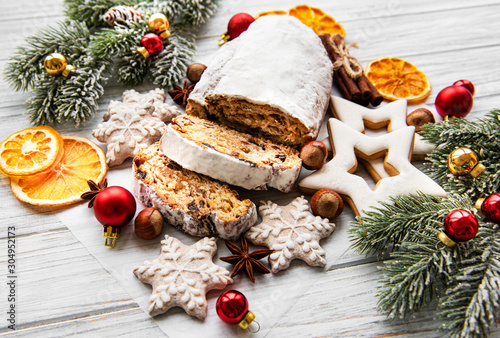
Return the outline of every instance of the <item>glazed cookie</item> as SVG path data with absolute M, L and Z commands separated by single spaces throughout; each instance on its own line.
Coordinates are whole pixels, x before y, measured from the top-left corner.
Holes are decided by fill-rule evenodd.
M 259 207 L 259 213 L 262 218 L 262 222 L 246 231 L 245 237 L 253 244 L 266 246 L 270 249 L 274 251 L 269 257 L 272 273 L 276 273 L 289 267 L 291 261 L 297 258 L 303 260 L 309 265 L 322 267 L 326 266 L 326 259 L 324 250 L 320 247 L 319 242 L 322 238 L 329 236 L 335 229 L 335 224 L 324 218 L 318 216 L 314 216 L 309 210 L 309 205 L 307 200 L 302 196 L 295 199 L 286 206 L 282 207 L 270 201 L 265 202 L 263 201 Z
M 164 90 L 156 89 L 145 94 L 141 94 L 133 90 L 125 91 L 123 95 L 123 102 L 115 101 L 111 101 L 107 112 L 103 117 L 104 122 L 98 125 L 92 134 L 98 141 L 107 143 L 107 152 L 106 156 L 108 165 L 110 167 L 118 165 L 130 157 L 134 157 L 139 151 L 158 141 L 165 130 L 168 122 L 181 113 L 177 108 L 164 103 L 165 97 Z
M 376 137 L 367 136 L 336 119 L 330 118 L 328 124 L 330 139 L 334 152 L 333 159 L 316 172 L 305 178 L 299 184 L 299 190 L 311 194 L 323 188 L 331 189 L 338 192 L 350 205 L 356 215 L 361 216 L 371 207 L 375 206 L 379 202 L 390 202 L 390 196 L 411 194 L 419 191 L 437 196 L 446 197 L 445 191 L 435 182 L 412 165 L 409 160 L 413 144 L 414 126 L 398 129 L 385 135 Z M 356 170 L 357 164 L 356 155 L 365 160 L 371 160 L 384 156 L 384 167 L 389 176 L 378 181 L 373 191 L 362 177 L 352 174 Z
M 381 108 L 373 109 L 367 108 L 354 103 L 339 97 L 331 96 L 330 104 L 330 108 L 334 116 L 351 127 L 360 132 L 365 133 L 366 128 L 373 129 L 378 129 L 386 127 L 388 132 L 407 127 L 406 119 L 407 117 L 407 100 L 399 100 L 389 103 Z M 415 141 L 412 155 L 412 159 L 417 160 L 421 160 L 434 149 L 433 145 L 424 141 L 419 134 L 415 134 Z M 325 141 L 330 150 L 328 137 Z
M 152 286 L 152 293 L 149 299 L 149 307 L 148 312 L 152 316 L 167 312 L 171 307 L 182 307 L 190 315 L 204 321 L 207 311 L 206 293 L 213 289 L 223 289 L 229 284 L 234 283 L 228 271 L 212 262 L 212 257 L 217 252 L 216 238 L 204 238 L 188 247 L 175 238 L 165 235 L 165 239 L 161 241 L 161 251 L 160 256 L 151 261 L 146 261 L 139 267 L 134 270 L 134 274 L 139 280 Z

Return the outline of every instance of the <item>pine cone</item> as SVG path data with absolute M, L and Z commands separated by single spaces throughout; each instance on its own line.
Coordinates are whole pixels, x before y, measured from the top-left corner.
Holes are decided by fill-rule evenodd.
M 103 18 L 109 25 L 113 27 L 117 24 L 125 24 L 129 21 L 133 21 L 138 22 L 142 20 L 142 13 L 135 8 L 130 6 L 118 5 L 120 6 L 115 6 L 110 8 L 103 16 Z

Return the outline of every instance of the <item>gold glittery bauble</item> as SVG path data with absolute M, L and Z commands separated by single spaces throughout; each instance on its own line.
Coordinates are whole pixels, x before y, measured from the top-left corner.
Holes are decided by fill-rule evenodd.
M 156 13 L 151 16 L 148 20 L 148 27 L 150 31 L 151 32 L 155 33 L 161 37 L 159 38 L 165 39 L 169 37 L 170 33 L 168 32 L 169 26 L 169 22 L 166 16 L 160 13 Z
M 48 74 L 52 76 L 58 76 L 62 75 L 67 78 L 76 68 L 70 65 L 69 65 L 67 60 L 65 56 L 59 53 L 51 53 L 45 58 L 44 63 L 44 67 Z
M 476 177 L 486 168 L 482 165 L 478 161 L 477 155 L 470 149 L 466 148 L 457 148 L 448 155 L 447 162 L 448 167 L 453 174 L 461 176 L 469 174 L 474 177 Z
M 57 76 L 61 75 L 64 69 L 68 66 L 68 62 L 65 56 L 59 53 L 52 53 L 47 56 L 44 61 L 44 67 L 48 74 L 53 76 Z

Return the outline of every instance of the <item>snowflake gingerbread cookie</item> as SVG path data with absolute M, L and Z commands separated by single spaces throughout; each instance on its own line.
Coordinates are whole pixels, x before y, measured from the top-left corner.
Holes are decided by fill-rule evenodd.
M 207 312 L 206 292 L 213 289 L 224 289 L 227 284 L 232 284 L 233 280 L 229 275 L 229 271 L 213 263 L 212 258 L 217 250 L 216 239 L 206 237 L 188 247 L 175 238 L 165 235 L 165 239 L 161 241 L 161 255 L 152 261 L 146 261 L 139 267 L 134 270 L 135 276 L 143 282 L 151 285 L 153 289 L 149 301 L 148 313 L 152 316 L 167 312 L 171 307 L 182 307 L 190 315 L 204 320 Z
M 165 103 L 165 95 L 163 90 L 156 89 L 145 94 L 141 94 L 133 90 L 128 90 L 123 93 L 122 102 L 118 101 L 111 101 L 107 111 L 103 116 L 104 122 L 98 125 L 92 134 L 98 141 L 107 143 L 107 152 L 106 157 L 109 168 L 120 164 L 128 158 L 133 157 L 141 150 L 146 148 L 150 145 L 159 140 L 166 129 L 166 123 L 168 123 L 175 117 L 181 114 L 181 111 L 176 108 Z
M 320 240 L 330 235 L 335 230 L 335 224 L 326 219 L 313 215 L 309 210 L 309 205 L 307 200 L 302 196 L 295 199 L 286 206 L 282 207 L 270 201 L 262 202 L 259 208 L 259 213 L 262 218 L 262 222 L 246 231 L 245 237 L 253 244 L 266 246 L 270 249 L 275 251 L 268 257 L 272 273 L 276 273 L 289 267 L 292 260 L 297 258 L 303 260 L 309 265 L 322 267 L 326 266 L 326 256 L 324 251 L 319 244 Z
M 329 137 L 334 150 L 334 157 L 319 170 L 305 178 L 299 184 L 299 190 L 308 193 L 312 194 L 318 190 L 326 188 L 331 189 L 342 195 L 350 205 L 356 216 L 363 216 L 366 211 L 381 201 L 390 202 L 390 197 L 415 193 L 419 191 L 437 196 L 446 197 L 446 193 L 440 186 L 410 163 L 415 128 L 412 126 L 398 129 L 382 136 L 372 137 L 363 134 L 335 118 L 331 118 L 328 122 Z M 364 179 L 360 176 L 353 174 L 357 167 L 357 156 L 366 160 L 383 157 L 384 168 L 390 176 L 378 180 L 376 187 L 372 190 Z

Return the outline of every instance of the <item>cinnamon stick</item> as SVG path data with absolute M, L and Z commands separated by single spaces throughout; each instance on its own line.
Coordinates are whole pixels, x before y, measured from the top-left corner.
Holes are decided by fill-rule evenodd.
M 369 104 L 373 106 L 378 106 L 383 101 L 383 97 L 363 73 L 356 80 L 350 77 L 344 67 L 339 67 L 334 73 L 334 81 L 342 95 L 346 99 L 365 106 Z M 325 34 L 320 36 L 322 42 L 332 63 L 334 63 L 342 57 L 335 51 L 334 45 L 338 46 L 341 45 L 343 38 L 338 35 L 331 36 L 330 34 Z
M 383 100 L 383 97 L 371 82 L 371 81 L 367 79 L 365 75 L 363 73 L 362 78 L 364 78 L 365 79 L 367 84 L 369 88 L 371 93 L 370 100 L 371 105 L 375 107 L 376 106 L 380 105 Z
M 356 83 L 347 73 L 341 66 L 336 72 L 333 76 L 339 76 L 345 88 L 349 94 L 351 98 L 350 100 L 359 103 L 361 100 L 361 93 Z M 335 63 L 341 57 L 334 51 L 333 44 L 335 41 L 330 34 L 325 34 L 320 37 L 325 48 L 332 63 Z
M 370 89 L 367 83 L 366 82 L 367 78 L 363 76 L 359 76 L 361 77 L 357 78 L 356 82 L 361 93 L 362 99 L 362 101 L 366 101 L 367 100 L 369 101 L 372 94 Z
M 333 79 L 337 87 L 341 93 L 344 98 L 350 101 L 352 101 L 352 97 L 351 95 L 345 86 L 343 82 L 339 76 L 334 76 L 334 78 Z

